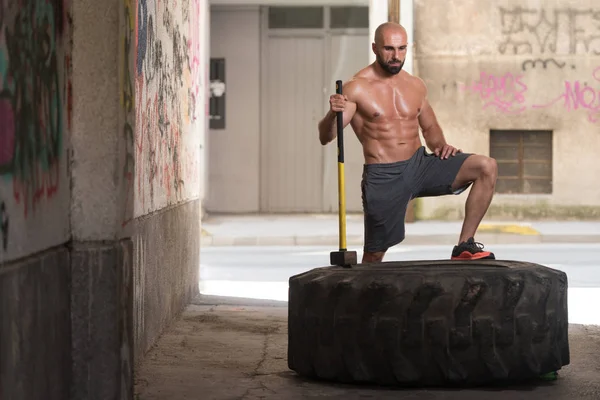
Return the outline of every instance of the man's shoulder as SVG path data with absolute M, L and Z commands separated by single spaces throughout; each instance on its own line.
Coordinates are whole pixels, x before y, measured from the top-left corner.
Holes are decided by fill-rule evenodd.
M 421 78 L 417 76 L 411 74 L 405 71 L 406 77 L 406 78 L 415 88 L 423 90 L 423 91 L 427 91 L 427 87 L 424 80 Z
M 357 95 L 364 92 L 376 82 L 376 77 L 374 77 L 371 70 L 371 66 L 368 66 L 357 72 L 347 81 L 344 84 L 344 89 L 350 94 Z
M 343 87 L 344 93 L 350 100 L 357 99 L 365 90 L 370 84 L 369 80 L 364 77 L 355 75 L 344 83 Z
M 372 65 L 368 65 L 368 66 L 356 72 L 352 78 L 352 80 L 356 81 L 359 84 L 364 85 L 368 85 L 373 83 L 377 78 L 374 73 Z

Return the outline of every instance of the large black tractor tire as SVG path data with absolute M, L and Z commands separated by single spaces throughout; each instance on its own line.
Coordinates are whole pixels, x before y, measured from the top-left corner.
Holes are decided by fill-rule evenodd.
M 338 382 L 404 386 L 468 386 L 504 383 L 528 380 L 559 369 L 570 362 L 568 336 L 567 277 L 564 272 L 531 263 L 499 260 L 461 261 L 434 261 L 387 262 L 350 268 L 330 267 L 319 268 L 291 277 L 289 281 L 288 366 L 302 376 Z

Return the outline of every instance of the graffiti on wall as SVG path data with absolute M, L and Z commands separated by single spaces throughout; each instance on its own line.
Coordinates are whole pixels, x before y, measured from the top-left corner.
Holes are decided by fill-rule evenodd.
M 0 200 L 0 241 L 2 250 L 6 251 L 8 246 L 9 232 L 9 217 L 5 202 Z
M 170 3 L 153 0 L 138 0 L 137 5 L 137 19 L 135 67 L 135 148 L 136 154 L 135 175 L 138 203 L 144 212 L 184 199 L 186 185 L 191 186 L 198 180 L 198 166 L 196 150 L 189 145 L 195 141 L 194 122 L 196 118 L 195 104 L 200 92 L 199 84 L 200 56 L 200 1 Z
M 551 55 L 600 54 L 600 10 L 589 9 L 561 8 L 554 9 L 548 8 L 527 8 L 518 6 L 511 9 L 499 7 L 502 31 L 502 38 L 497 50 L 502 54 L 546 54 Z
M 59 187 L 59 166 L 64 132 L 63 119 L 65 91 L 68 97 L 68 79 L 64 88 L 60 86 L 59 53 L 56 49 L 62 40 L 67 17 L 64 0 L 29 0 L 17 2 L 6 0 L 0 0 L 0 121 L 0 176 L 12 183 L 12 190 L 15 202 L 22 207 L 25 216 L 32 212 L 41 201 L 53 197 Z
M 122 168 L 121 178 L 122 178 L 125 201 L 122 210 L 121 224 L 123 228 L 131 222 L 133 215 L 134 187 L 135 162 L 134 153 L 134 133 L 133 124 L 135 100 L 132 64 L 131 60 L 133 59 L 132 52 L 134 48 L 135 22 L 136 9 L 131 0 L 124 0 L 123 15 L 123 19 L 124 25 L 123 29 L 124 35 L 121 42 L 121 54 L 120 99 L 122 110 L 122 135 L 121 139 L 123 144 L 124 152 L 123 158 L 121 162 Z
M 525 71 L 529 69 L 541 68 L 545 70 L 546 69 L 553 67 L 560 69 L 567 67 L 567 63 L 563 61 L 558 61 L 553 58 L 542 59 L 541 57 L 536 59 L 528 59 L 522 62 L 521 67 L 522 71 Z M 571 64 L 570 66 L 573 70 L 576 68 L 575 64 Z
M 201 29 L 202 26 L 200 18 L 201 14 L 201 0 L 191 0 L 192 8 L 191 20 L 189 26 L 190 35 L 187 41 L 188 54 L 188 62 L 191 78 L 190 87 L 188 97 L 188 115 L 195 121 L 197 117 L 196 110 L 196 100 L 203 95 L 200 83 L 201 83 L 200 76 L 203 67 L 201 51 L 201 44 L 202 40 Z
M 598 122 L 600 119 L 600 66 L 593 71 L 590 82 L 594 82 L 594 86 L 590 86 L 583 80 L 578 79 L 572 80 L 566 80 L 564 83 L 564 91 L 547 103 L 532 105 L 532 108 L 545 108 L 556 104 L 560 106 L 566 111 L 584 110 L 586 113 L 590 122 Z
M 483 109 L 490 109 L 507 114 L 518 114 L 530 110 L 558 107 L 567 112 L 583 111 L 590 122 L 596 123 L 600 118 L 600 66 L 593 69 L 591 73 L 577 72 L 573 56 L 579 54 L 600 55 L 600 10 L 579 10 L 570 8 L 554 9 L 530 9 L 519 7 L 508 9 L 500 7 L 501 29 L 502 38 L 498 48 L 500 54 L 513 55 L 531 55 L 535 56 L 522 62 L 521 71 L 515 72 L 495 73 L 481 72 L 478 80 L 462 86 L 463 90 L 479 96 L 483 104 Z M 560 82 L 555 95 L 550 94 L 547 99 L 541 99 L 534 93 L 529 93 L 528 80 L 541 79 L 539 74 L 550 68 L 564 69 L 564 75 L 576 75 Z
M 560 92 L 546 101 L 536 103 L 527 100 L 528 88 L 525 75 L 520 73 L 514 74 L 509 72 L 502 75 L 481 72 L 478 80 L 468 85 L 463 85 L 462 89 L 478 95 L 483 102 L 483 109 L 491 108 L 506 114 L 517 114 L 529 110 L 547 108 L 553 106 L 557 106 L 568 112 L 581 110 L 586 113 L 589 122 L 597 122 L 600 118 L 600 66 L 593 71 L 592 76 L 579 79 L 565 80 Z
M 525 104 L 525 95 L 527 91 L 527 86 L 524 81 L 524 76 L 520 74 L 507 73 L 503 75 L 497 75 L 481 72 L 478 80 L 469 85 L 462 86 L 463 90 L 478 94 L 484 103 L 483 108 L 486 109 L 491 107 L 503 113 L 519 113 L 525 111 L 527 107 Z

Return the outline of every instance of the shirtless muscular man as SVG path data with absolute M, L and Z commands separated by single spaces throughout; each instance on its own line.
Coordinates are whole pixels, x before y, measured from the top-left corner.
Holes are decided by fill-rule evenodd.
M 483 245 L 474 241 L 474 235 L 492 200 L 497 176 L 497 165 L 495 160 L 487 156 L 465 153 L 447 143 L 433 110 L 427 99 L 427 88 L 422 80 L 402 70 L 407 50 L 407 33 L 401 25 L 394 23 L 384 23 L 377 28 L 372 49 L 376 56 L 376 61 L 356 73 L 353 78 L 343 85 L 343 95 L 335 94 L 330 97 L 330 109 L 318 125 L 320 142 L 323 146 L 336 139 L 336 112 L 342 111 L 344 128 L 350 123 L 362 146 L 365 161 L 361 186 L 365 228 L 363 263 L 381 262 L 387 249 L 403 241 L 405 237 L 404 221 L 408 203 L 412 198 L 458 194 L 472 186 L 465 205 L 465 217 L 459 239 L 450 256 L 455 260 L 494 259 L 494 254 L 483 250 Z M 432 153 L 427 152 L 419 138 L 419 127 L 428 148 Z

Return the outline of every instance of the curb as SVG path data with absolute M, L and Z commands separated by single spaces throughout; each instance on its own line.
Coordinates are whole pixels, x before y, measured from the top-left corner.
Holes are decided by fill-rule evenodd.
M 225 236 L 205 236 L 200 239 L 202 247 L 250 246 L 329 246 L 338 247 L 338 236 L 259 236 L 247 237 Z M 579 234 L 569 235 L 546 235 L 536 234 L 483 232 L 477 234 L 477 240 L 487 246 L 495 244 L 523 244 L 546 243 L 591 243 L 600 244 L 600 235 L 583 235 Z M 408 236 L 401 244 L 410 245 L 455 245 L 459 234 L 454 235 L 416 235 Z M 347 235 L 347 241 L 348 247 L 363 247 L 363 235 Z
M 512 224 L 482 224 L 477 228 L 477 233 L 478 237 L 481 233 L 507 233 L 527 236 L 534 235 L 541 235 L 540 232 L 530 226 L 526 225 Z

